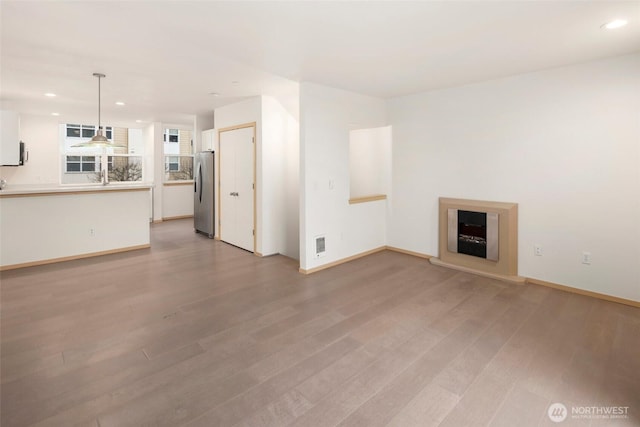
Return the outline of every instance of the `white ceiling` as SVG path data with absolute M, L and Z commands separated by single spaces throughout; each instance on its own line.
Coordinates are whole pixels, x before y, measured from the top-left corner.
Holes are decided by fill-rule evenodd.
M 91 73 L 100 71 L 108 76 L 103 82 L 103 121 L 132 122 L 136 119 L 190 125 L 194 114 L 206 114 L 218 106 L 259 94 L 296 94 L 298 81 L 310 81 L 384 98 L 452 86 L 640 51 L 640 1 L 436 2 L 370 1 L 336 2 L 300 1 L 295 2 L 185 1 L 142 2 L 96 1 L 77 2 L 0 1 L 1 23 L 0 98 L 4 105 L 25 113 L 44 114 L 59 112 L 61 121 L 76 121 L 96 116 L 98 83 Z M 619 17 L 629 20 L 629 26 L 616 31 L 603 31 L 599 25 Z M 56 98 L 44 98 L 45 91 L 59 94 Z M 125 101 L 125 107 L 114 106 L 115 101 Z

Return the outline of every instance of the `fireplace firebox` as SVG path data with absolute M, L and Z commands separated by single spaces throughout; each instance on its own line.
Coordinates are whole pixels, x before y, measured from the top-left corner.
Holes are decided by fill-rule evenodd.
M 455 253 L 464 254 L 494 261 L 498 261 L 498 214 L 494 213 L 480 212 L 457 209 L 448 209 L 448 250 Z
M 486 258 L 487 241 L 486 240 L 486 213 L 458 210 L 458 228 L 457 232 L 458 244 L 458 253 L 461 253 L 482 258 Z

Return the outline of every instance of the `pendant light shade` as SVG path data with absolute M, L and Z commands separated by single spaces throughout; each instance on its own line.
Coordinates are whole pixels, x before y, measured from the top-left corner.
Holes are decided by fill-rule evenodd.
M 100 80 L 106 77 L 106 75 L 101 73 L 93 73 L 93 76 L 98 78 L 98 128 L 94 136 L 88 141 L 81 143 L 73 145 L 72 147 L 102 147 L 123 148 L 127 146 L 115 144 L 110 142 L 103 134 L 101 123 L 101 87 Z

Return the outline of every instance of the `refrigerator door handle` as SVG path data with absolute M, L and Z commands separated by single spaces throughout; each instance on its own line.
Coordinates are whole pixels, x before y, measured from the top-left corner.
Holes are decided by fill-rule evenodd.
M 198 173 L 199 177 L 198 176 L 201 185 L 200 186 L 199 199 L 201 203 L 202 201 L 202 168 L 200 164 L 199 167 Z

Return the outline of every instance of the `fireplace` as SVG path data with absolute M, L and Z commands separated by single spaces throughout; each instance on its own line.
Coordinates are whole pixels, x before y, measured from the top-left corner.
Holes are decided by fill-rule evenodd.
M 439 255 L 430 259 L 431 263 L 487 276 L 515 283 L 523 283 L 524 278 L 518 276 L 517 236 L 518 232 L 518 205 L 513 203 L 445 198 L 439 198 Z
M 499 241 L 498 237 L 499 229 L 499 217 L 498 213 L 492 212 L 482 212 L 450 208 L 447 211 L 447 249 L 451 252 L 473 256 L 493 261 L 498 261 L 499 251 Z

